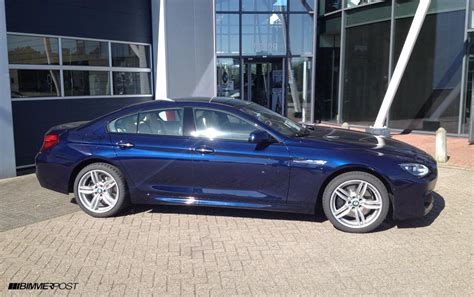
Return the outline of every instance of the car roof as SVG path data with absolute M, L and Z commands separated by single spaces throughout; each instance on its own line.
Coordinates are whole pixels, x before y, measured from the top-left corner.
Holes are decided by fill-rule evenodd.
M 159 107 L 164 103 L 172 104 L 174 102 L 178 103 L 183 104 L 207 103 L 218 104 L 236 108 L 250 104 L 250 102 L 238 99 L 227 97 L 181 97 L 183 98 L 163 99 L 159 99 L 151 101 L 143 102 L 138 103 L 127 106 L 121 109 L 128 109 L 132 107 L 142 109 L 152 108 Z

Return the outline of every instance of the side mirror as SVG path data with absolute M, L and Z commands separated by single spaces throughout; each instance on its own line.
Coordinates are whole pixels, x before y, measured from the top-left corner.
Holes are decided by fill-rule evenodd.
M 249 135 L 249 139 L 248 141 L 249 143 L 262 144 L 268 144 L 276 142 L 275 138 L 265 131 L 261 130 L 256 130 Z

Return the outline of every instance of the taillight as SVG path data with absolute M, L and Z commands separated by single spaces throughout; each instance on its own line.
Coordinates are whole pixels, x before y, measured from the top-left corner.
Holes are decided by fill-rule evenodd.
M 41 150 L 41 152 L 45 151 L 55 146 L 55 145 L 59 143 L 59 136 L 55 134 L 48 134 L 50 135 L 45 135 L 44 138 L 43 144 Z

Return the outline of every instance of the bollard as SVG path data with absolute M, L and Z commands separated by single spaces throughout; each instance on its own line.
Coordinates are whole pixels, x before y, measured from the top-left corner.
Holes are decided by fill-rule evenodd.
M 348 123 L 346 122 L 344 122 L 341 126 L 341 128 L 346 129 L 350 129 L 350 127 Z
M 443 128 L 439 128 L 436 132 L 436 153 L 435 157 L 437 162 L 445 163 L 448 159 L 447 148 L 447 139 L 446 130 Z

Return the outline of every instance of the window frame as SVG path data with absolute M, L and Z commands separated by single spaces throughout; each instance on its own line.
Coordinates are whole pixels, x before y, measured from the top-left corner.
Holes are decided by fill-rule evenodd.
M 108 120 L 105 124 L 105 128 L 106 132 L 112 134 L 127 135 L 131 135 L 149 137 L 169 137 L 190 138 L 193 136 L 187 135 L 185 128 L 186 114 L 186 109 L 189 107 L 177 106 L 176 107 L 154 108 L 155 109 L 140 110 L 128 113 L 124 115 Z M 138 123 L 141 113 L 147 113 L 157 111 L 175 110 L 178 109 L 182 109 L 183 113 L 183 118 L 182 122 L 183 126 L 183 135 L 165 135 L 145 133 L 138 133 Z M 132 115 L 136 115 L 137 119 L 137 129 L 135 133 L 125 132 L 120 132 L 110 131 L 109 126 L 112 122 L 130 116 L 134 116 Z
M 137 135 L 138 133 L 138 125 L 139 113 L 141 112 L 134 112 L 109 120 L 105 125 L 105 129 L 107 133 L 117 134 L 122 135 Z M 110 131 L 110 125 L 118 120 L 128 117 L 130 116 L 135 116 L 136 118 L 136 124 L 137 128 L 135 133 L 125 132 Z
M 91 65 L 71 64 L 64 64 L 65 58 L 65 54 L 64 56 L 63 50 L 67 48 L 63 47 L 65 41 L 75 42 L 76 41 L 93 42 L 98 44 L 102 43 L 106 44 L 107 48 L 105 53 L 103 53 L 107 55 L 106 59 L 106 64 L 109 64 L 109 57 L 108 42 L 106 41 L 102 41 L 89 39 L 79 38 L 71 38 L 61 37 L 61 42 L 60 46 L 61 46 L 60 50 L 61 50 L 62 61 L 62 65 L 67 66 L 74 66 L 95 67 L 107 67 L 110 65 Z M 89 56 L 89 53 L 85 54 Z
M 279 138 L 269 131 L 259 123 L 257 121 L 253 122 L 242 117 L 233 112 L 227 110 L 223 110 L 218 108 L 209 107 L 191 106 L 192 113 L 193 125 L 193 129 L 190 133 L 197 132 L 196 118 L 195 114 L 195 110 L 197 109 L 211 111 L 215 111 L 231 115 L 257 128 L 253 131 L 262 130 L 270 134 L 276 140 L 275 144 L 280 143 Z M 241 142 L 248 143 L 248 138 L 245 140 L 225 138 L 212 138 L 213 141 L 228 141 Z M 211 140 L 211 138 L 203 136 L 195 136 L 191 135 L 191 138 L 196 139 Z
M 24 65 L 40 65 L 55 66 L 60 65 L 60 50 L 61 50 L 59 41 L 58 37 L 39 35 L 12 34 L 16 37 L 22 38 L 27 38 L 34 39 L 41 42 L 41 39 L 49 39 L 50 46 L 53 46 L 53 43 L 50 41 L 54 41 L 54 46 L 57 47 L 57 51 L 55 54 L 53 51 L 49 52 L 46 48 L 46 44 L 43 44 L 43 46 L 39 46 L 44 50 L 44 56 L 42 53 L 40 59 L 44 59 L 47 60 L 52 58 L 55 61 L 51 63 L 46 62 L 44 63 L 38 63 L 30 62 L 26 59 L 22 60 L 26 63 L 13 63 L 11 62 L 9 53 L 10 51 L 10 38 L 7 38 L 6 44 L 8 49 L 7 48 L 8 53 L 7 60 L 9 64 Z M 27 47 L 31 48 L 31 43 L 29 43 Z M 34 47 L 32 49 L 36 50 L 38 48 Z M 49 56 L 54 55 L 53 58 Z
M 141 97 L 153 97 L 154 93 L 154 87 L 153 82 L 154 78 L 152 68 L 152 46 L 148 43 L 113 40 L 56 35 L 28 33 L 8 31 L 6 36 L 13 35 L 37 37 L 57 38 L 59 49 L 59 63 L 54 65 L 26 64 L 8 64 L 9 70 L 58 70 L 60 82 L 60 96 L 38 97 L 11 98 L 11 101 L 55 100 L 76 99 L 120 98 Z M 108 47 L 108 66 L 103 66 L 68 65 L 63 65 L 62 42 L 63 39 L 93 41 L 102 42 L 106 42 Z M 69 71 L 103 71 L 109 73 L 109 95 L 74 96 L 66 96 L 64 88 L 64 70 Z M 148 68 L 122 67 L 116 67 L 112 66 L 112 43 L 130 44 L 141 45 L 148 47 L 148 57 L 150 58 Z M 150 94 L 132 94 L 120 95 L 114 94 L 113 72 L 144 72 L 149 73 Z
M 83 97 L 88 96 L 86 97 L 93 96 L 97 97 L 102 96 L 109 96 L 110 94 L 110 76 L 107 71 L 84 70 L 72 70 L 64 69 L 62 73 L 63 73 L 62 87 L 64 91 L 64 97 L 70 98 L 71 97 Z M 105 91 L 105 94 L 99 95 L 67 95 L 75 90 L 66 88 L 67 84 L 66 81 L 67 74 L 71 73 L 70 74 L 73 79 L 78 77 L 74 77 L 74 74 L 77 74 L 81 72 L 85 72 L 89 75 L 86 76 L 90 79 L 90 75 L 96 73 L 104 74 L 104 79 L 106 76 L 106 83 L 107 83 L 104 87 L 99 89 Z M 84 87 L 81 91 L 86 90 Z M 92 91 L 92 88 L 87 91 Z
M 148 110 L 143 110 L 138 112 L 137 125 L 137 130 L 136 135 L 152 136 L 163 137 L 190 137 L 186 135 L 185 126 L 185 107 L 178 106 L 176 107 L 172 107 L 160 108 Z M 159 112 L 163 111 L 167 111 L 168 110 L 182 110 L 182 118 L 181 122 L 182 126 L 182 135 L 165 135 L 161 134 L 145 133 L 139 133 L 139 125 L 140 115 L 146 113 L 150 113 L 159 111 Z

